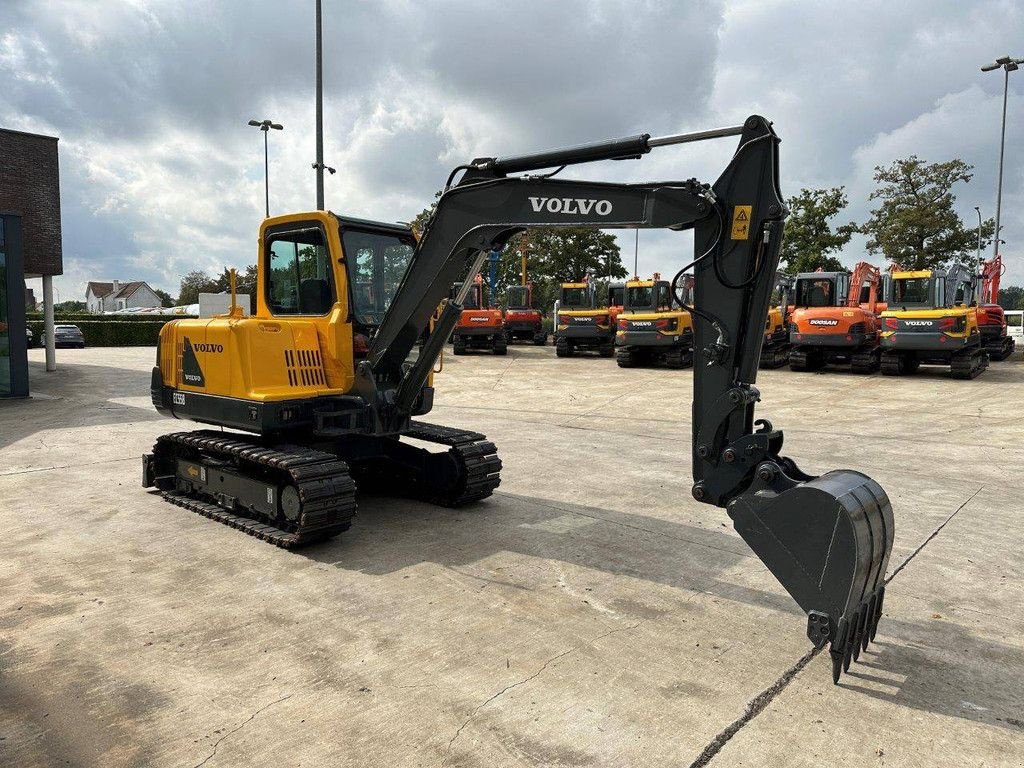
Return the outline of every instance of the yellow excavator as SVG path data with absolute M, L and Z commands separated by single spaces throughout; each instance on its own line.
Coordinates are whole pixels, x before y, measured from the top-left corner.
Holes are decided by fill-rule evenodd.
M 947 270 L 892 271 L 888 308 L 881 313 L 881 373 L 891 376 L 914 374 L 921 364 L 949 366 L 953 379 L 974 379 L 988 367 L 989 361 L 979 324 L 977 272 L 957 263 Z
M 868 476 L 850 469 L 811 476 L 782 454 L 783 434 L 764 419 L 754 420 L 758 364 L 786 212 L 778 185 L 778 140 L 768 120 L 754 115 L 739 126 L 654 139 L 648 134 L 525 156 L 477 158 L 455 169 L 418 241 L 406 226 L 357 219 L 321 210 L 268 218 L 260 226 L 256 312 L 249 318 L 236 311 L 222 317 L 172 321 L 162 327 L 150 389 L 154 407 L 167 416 L 215 427 L 163 435 L 143 458 L 143 483 L 169 502 L 282 547 L 293 548 L 328 539 L 351 526 L 360 489 L 453 506 L 486 499 L 498 485 L 501 466 L 494 443 L 475 431 L 422 422 L 434 402 L 434 368 L 487 254 L 529 227 L 654 228 L 694 231 L 695 294 L 692 307 L 695 358 L 692 433 L 693 498 L 725 508 L 741 536 L 807 614 L 807 636 L 818 649 L 830 644 L 835 681 L 873 637 L 884 604 L 884 578 L 893 539 L 893 511 L 884 490 Z M 637 158 L 661 146 L 739 135 L 737 152 L 714 185 L 689 180 L 626 184 L 560 179 L 536 171 L 592 161 Z M 415 444 L 425 440 L 448 448 L 434 453 Z
M 669 282 L 656 273 L 650 280 L 631 279 L 625 282 L 624 310 L 618 317 L 615 343 L 617 365 L 626 368 L 638 366 L 659 364 L 669 368 L 680 369 L 691 365 L 693 360 L 693 325 L 690 313 L 675 301 Z M 692 292 L 692 280 L 683 289 Z
M 582 282 L 561 283 L 555 329 L 556 357 L 570 357 L 581 351 L 595 351 L 602 357 L 611 357 L 614 353 L 615 329 L 613 288 L 609 288 L 609 300 L 606 306 L 597 306 L 597 287 L 592 275 L 588 274 Z

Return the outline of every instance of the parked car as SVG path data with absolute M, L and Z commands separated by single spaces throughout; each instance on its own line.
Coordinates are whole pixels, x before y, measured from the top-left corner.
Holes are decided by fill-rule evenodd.
M 81 349 L 85 349 L 85 341 L 83 333 L 76 325 L 59 324 L 54 326 L 54 347 L 76 347 Z M 40 341 L 45 345 L 45 335 Z

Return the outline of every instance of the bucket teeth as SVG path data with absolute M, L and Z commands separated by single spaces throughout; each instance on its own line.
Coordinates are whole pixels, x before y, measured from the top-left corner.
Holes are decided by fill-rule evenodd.
M 836 470 L 808 480 L 788 478 L 778 464 L 765 477 L 783 477 L 783 481 L 753 487 L 730 503 L 728 510 L 738 532 L 808 615 L 807 637 L 819 649 L 830 642 L 834 682 L 867 647 L 876 633 L 884 595 L 884 578 L 893 541 L 894 525 L 891 504 L 880 486 L 864 474 L 850 470 Z

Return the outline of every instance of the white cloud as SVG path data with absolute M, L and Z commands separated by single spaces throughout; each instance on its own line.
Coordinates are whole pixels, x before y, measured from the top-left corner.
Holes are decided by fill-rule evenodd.
M 325 161 L 339 170 L 326 183 L 328 206 L 340 212 L 385 220 L 407 219 L 428 203 L 452 166 L 480 155 L 510 154 L 641 132 L 666 133 L 737 123 L 755 111 L 773 119 L 782 138 L 783 192 L 793 194 L 802 186 L 847 185 L 853 218 L 864 217 L 872 166 L 912 153 L 935 161 L 960 156 L 976 166 L 976 179 L 958 194 L 966 215 L 976 203 L 992 215 L 1001 78 L 979 73 L 977 66 L 1024 40 L 1024 10 L 1011 0 L 836 4 L 788 2 L 548 1 L 325 2 Z M 0 53 L 0 111 L 6 126 L 60 135 L 66 276 L 57 282 L 64 294 L 82 293 L 87 278 L 145 278 L 175 293 L 182 272 L 251 262 L 263 206 L 262 136 L 245 121 L 269 116 L 286 126 L 270 136 L 272 211 L 308 209 L 314 204 L 312 4 L 306 1 L 183 3 L 173 0 L 111 0 L 99 6 L 90 0 L 8 0 Z M 734 149 L 732 141 L 658 151 L 636 163 L 606 163 L 566 174 L 621 180 L 699 177 L 712 182 Z M 1004 199 L 1009 277 L 1024 282 L 1024 264 L 1011 250 L 1023 240 L 1024 152 L 1017 149 L 1024 86 L 1014 80 Z M 640 271 L 670 273 L 689 256 L 689 236 L 642 232 Z M 632 263 L 632 232 L 622 236 L 624 262 Z M 851 263 L 861 256 L 857 243 L 846 254 Z

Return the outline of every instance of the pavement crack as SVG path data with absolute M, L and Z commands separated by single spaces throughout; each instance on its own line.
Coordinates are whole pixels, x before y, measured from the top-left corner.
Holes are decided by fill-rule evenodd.
M 240 724 L 220 737 L 214 744 L 213 749 L 210 754 L 199 763 L 192 768 L 200 768 L 216 755 L 219 745 L 227 738 L 243 728 L 257 716 L 272 706 L 285 700 L 291 698 L 291 693 L 276 700 L 269 703 L 257 710 L 244 721 Z
M 573 647 L 547 660 L 536 672 L 520 681 L 510 684 L 493 695 L 476 707 L 459 727 L 448 743 L 442 765 L 446 763 L 454 743 L 459 737 L 464 729 L 482 709 L 492 702 L 504 695 L 508 691 L 523 685 L 533 680 L 545 671 L 550 664 L 567 655 L 576 651 L 579 647 Z
M 731 723 L 710 741 L 694 762 L 691 763 L 690 768 L 704 768 L 738 732 L 762 712 L 788 685 L 794 678 L 818 653 L 819 649 L 811 649 L 774 682 L 749 701 L 742 715 Z
M 985 488 L 982 485 L 955 510 L 895 569 L 889 577 L 885 579 L 885 585 L 893 580 L 897 574 L 905 568 L 943 529 L 962 510 Z
M 475 708 L 458 728 L 449 741 L 441 765 L 446 765 L 455 742 L 464 730 L 480 711 L 512 689 L 525 685 L 538 677 L 554 662 L 578 650 L 584 646 L 575 646 L 549 659 L 535 672 L 522 680 L 510 684 L 491 696 Z M 631 625 L 612 629 L 590 639 L 584 645 L 589 645 L 614 634 L 635 629 L 647 620 L 641 620 Z

